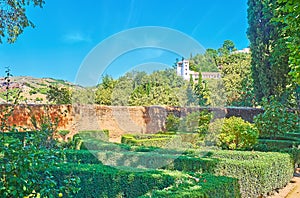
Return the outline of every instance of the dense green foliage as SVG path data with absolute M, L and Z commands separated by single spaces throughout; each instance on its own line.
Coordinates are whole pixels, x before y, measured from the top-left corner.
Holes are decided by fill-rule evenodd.
M 218 137 L 219 141 L 219 145 L 223 148 L 235 150 L 236 149 L 245 149 L 253 147 L 256 143 L 259 135 L 258 131 L 253 124 L 250 123 L 245 121 L 241 118 L 237 117 L 232 117 L 228 118 L 225 118 L 223 124 L 221 131 Z
M 150 146 L 159 147 L 163 147 L 167 145 L 175 137 L 171 135 L 163 135 L 159 134 L 149 135 L 137 135 L 125 134 L 127 135 L 122 135 L 121 143 L 128 144 L 128 145 L 145 146 L 152 147 Z
M 234 53 L 226 56 L 225 55 L 219 59 L 219 64 L 222 65 L 222 70 L 221 70 L 223 86 L 224 86 L 226 93 L 227 99 L 226 103 L 230 106 L 253 106 L 254 99 L 253 88 L 253 84 L 250 60 L 251 60 L 251 53 Z
M 81 138 L 82 139 L 93 139 L 97 140 L 108 141 L 109 139 L 109 131 L 107 130 L 87 130 L 83 131 L 79 131 L 75 136 L 77 136 Z
M 273 139 L 280 135 L 282 135 L 288 132 L 299 132 L 300 130 L 300 126 L 299 122 L 300 122 L 298 113 L 289 111 L 286 107 L 275 99 L 272 96 L 270 100 L 264 99 L 263 102 L 264 112 L 255 117 L 254 120 L 256 126 L 259 131 L 261 137 L 267 137 Z
M 176 75 L 176 71 L 172 69 L 167 69 L 169 70 L 159 71 L 155 72 L 149 75 L 144 75 L 140 82 L 136 84 L 133 91 L 130 96 L 129 101 L 130 106 L 136 106 L 143 105 L 147 106 L 152 105 L 162 105 L 181 106 L 185 106 L 187 98 L 185 94 L 186 86 L 186 82 L 180 77 Z
M 217 51 L 213 49 L 207 49 L 205 53 L 203 54 L 198 54 L 189 58 L 190 64 L 190 70 L 200 72 L 217 72 L 219 71 L 218 66 L 216 61 Z
M 7 42 L 10 43 L 14 43 L 19 35 L 22 34 L 23 30 L 27 27 L 34 27 L 34 24 L 30 21 L 26 15 L 26 8 L 31 5 L 35 6 L 42 7 L 45 1 L 41 0 L 18 0 L 14 1 L 8 0 L 4 0 L 0 1 L 0 34 L 0 43 L 3 43 L 2 38 L 7 38 Z
M 192 176 L 184 177 L 185 181 L 183 183 L 180 179 L 178 183 L 171 186 L 162 190 L 154 190 L 141 197 L 143 198 L 154 197 L 159 197 L 164 198 L 162 197 L 179 198 L 194 198 L 221 197 L 240 198 L 239 185 L 237 180 L 232 178 L 221 176 L 216 177 L 210 174 L 195 174 Z
M 95 93 L 95 102 L 96 104 L 105 105 L 111 105 L 112 103 L 112 95 L 116 82 L 112 77 L 105 75 L 102 79 L 102 83 L 97 86 L 97 89 Z
M 48 95 L 46 96 L 49 101 L 55 104 L 71 104 L 72 99 L 72 95 L 71 90 L 65 87 L 59 87 L 56 85 L 50 85 L 49 88 L 46 93 Z
M 174 148 L 178 148 L 185 149 L 195 147 L 197 143 L 200 139 L 198 133 L 196 133 L 176 132 L 178 133 L 174 133 L 166 134 L 165 133 L 159 134 L 138 135 L 134 135 L 128 134 L 122 136 L 121 142 L 132 146 L 138 146 L 155 147 L 159 147 L 171 149 Z
M 143 72 L 136 72 L 134 71 L 126 74 L 122 77 L 117 80 L 113 80 L 110 76 L 106 76 L 102 79 L 102 83 L 99 84 L 97 89 L 95 98 L 97 104 L 110 105 L 121 105 L 138 106 L 142 105 L 146 106 L 153 105 L 182 105 L 186 104 L 187 99 L 185 95 L 186 83 L 182 78 L 177 76 L 175 70 L 171 69 L 162 71 L 158 71 L 151 74 L 147 74 Z
M 117 197 L 137 197 L 142 195 L 153 189 L 162 189 L 174 183 L 174 178 L 167 174 L 160 171 L 155 171 L 139 172 L 142 170 L 123 170 L 101 165 L 77 164 L 67 163 L 69 164 L 61 164 L 59 168 L 53 167 L 51 173 L 56 176 L 55 179 L 58 180 L 58 183 L 62 183 L 69 174 L 74 174 L 80 178 L 81 182 L 81 190 L 77 193 L 75 197 Z
M 300 141 L 290 140 L 281 140 L 275 139 L 277 140 L 271 139 L 259 139 L 258 144 L 259 142 L 259 144 L 255 146 L 256 151 L 257 150 L 266 151 L 279 151 L 280 149 L 293 148 L 297 148 L 299 144 L 300 146 Z
M 251 63 L 254 82 L 254 90 L 257 101 L 260 102 L 264 97 L 269 98 L 272 96 L 279 98 L 285 103 L 293 103 L 293 105 L 299 106 L 299 102 L 294 102 L 295 98 L 299 98 L 299 85 L 297 86 L 295 82 L 299 81 L 299 62 L 298 58 L 299 56 L 299 34 L 297 30 L 299 21 L 295 16 L 299 15 L 299 3 L 293 1 L 277 0 L 261 0 L 263 1 L 248 0 L 248 20 L 249 24 L 248 33 L 252 55 L 252 59 Z M 291 76 L 287 74 L 293 74 L 294 82 L 291 80 Z
M 202 102 L 198 103 L 201 105 L 224 106 L 253 106 L 255 101 L 254 97 L 253 88 L 253 83 L 251 67 L 250 61 L 251 59 L 251 53 L 237 52 L 234 42 L 230 40 L 226 40 L 223 44 L 218 50 L 208 49 L 204 55 L 197 55 L 190 58 L 191 70 L 198 72 L 205 71 L 221 72 L 221 79 L 208 79 L 203 82 L 205 83 L 201 83 L 202 87 L 200 87 L 201 92 L 194 91 L 196 94 L 201 96 L 199 102 L 202 98 Z M 206 57 L 211 61 L 206 61 L 206 58 L 200 58 L 202 57 Z M 198 80 L 202 82 L 202 78 Z M 212 69 L 212 64 L 215 69 Z
M 71 172 L 79 176 L 82 182 L 81 190 L 75 197 L 167 197 L 209 197 L 213 196 L 222 197 L 224 194 L 230 197 L 240 197 L 239 189 L 239 185 L 236 179 L 220 176 L 217 177 L 209 174 L 188 174 L 172 171 L 159 171 L 135 169 L 129 169 L 125 170 L 112 168 L 107 166 L 97 165 L 87 165 L 63 164 L 59 169 L 55 168 L 50 171 L 55 173 L 55 175 L 59 175 L 62 177 L 56 177 L 57 180 L 61 181 Z
M 166 119 L 166 131 L 171 131 L 178 132 L 176 131 L 184 132 L 197 133 L 201 136 L 204 136 L 208 130 L 208 127 L 211 120 L 213 116 L 214 115 L 206 110 L 200 110 L 202 111 L 198 111 L 190 113 L 189 113 L 185 116 L 180 118 L 175 116 L 174 114 L 169 114 Z
M 207 132 L 208 130 L 208 126 L 213 116 L 214 115 L 206 110 L 201 110 L 203 111 L 189 113 L 184 117 L 182 118 L 181 123 L 179 127 L 179 131 L 199 133 L 200 136 L 204 136 Z
M 79 190 L 78 185 L 79 179 L 70 175 L 67 180 L 60 184 L 58 184 L 53 178 L 53 174 L 48 171 L 50 168 L 57 167 L 58 163 L 62 161 L 63 152 L 49 148 L 50 143 L 52 140 L 48 138 L 53 131 L 50 131 L 45 128 L 44 129 L 30 134 L 28 132 L 25 139 L 13 138 L 13 136 L 7 136 L 3 134 L 0 141 L 0 162 L 1 166 L 0 177 L 0 195 L 3 197 L 24 197 L 28 196 L 39 197 L 50 197 L 57 196 L 61 193 L 71 197 Z
M 17 126 L 12 127 L 9 123 L 10 116 L 14 113 L 18 98 L 13 95 L 10 91 L 10 87 L 7 85 L 6 96 L 7 103 L 11 99 L 15 100 L 14 104 L 8 105 L 6 107 L 2 113 L 0 128 L 1 135 L 0 140 L 0 197 L 54 197 L 60 194 L 72 197 L 79 190 L 78 185 L 79 180 L 70 174 L 66 180 L 59 185 L 53 178 L 53 175 L 48 170 L 51 168 L 56 167 L 58 163 L 63 161 L 63 150 L 53 150 L 59 148 L 54 138 L 55 126 L 56 123 L 52 123 L 50 117 L 42 114 L 38 120 L 35 115 L 32 114 L 31 124 L 37 129 L 35 131 L 19 134 L 17 130 Z M 8 69 L 6 79 L 9 86 L 10 78 L 10 72 Z
M 293 77 L 294 81 L 298 84 L 299 87 L 300 83 L 300 57 L 299 53 L 300 49 L 300 20 L 299 16 L 300 12 L 300 5 L 299 1 L 281 0 L 277 0 L 276 2 L 278 6 L 274 11 L 275 15 L 276 16 L 272 19 L 278 23 L 282 23 L 284 27 L 281 32 L 281 36 L 287 44 L 288 49 L 290 50 L 289 57 L 289 62 L 291 70 L 290 73 Z
M 118 151 L 93 151 L 93 157 L 89 151 L 85 151 L 90 158 L 94 160 L 95 156 L 103 163 L 107 163 L 114 166 L 123 167 L 131 167 L 152 168 L 156 167 L 172 170 L 176 170 L 191 173 L 189 172 L 210 173 L 216 175 L 221 175 L 239 179 L 240 189 L 242 197 L 257 197 L 261 195 L 265 195 L 270 192 L 278 188 L 281 188 L 289 182 L 294 170 L 293 162 L 289 154 L 277 153 L 250 152 L 230 151 L 208 151 L 190 150 L 190 152 L 180 156 L 177 156 L 173 154 L 160 154 L 161 150 L 157 150 L 158 152 L 152 150 L 148 152 L 144 151 L 143 153 L 126 151 L 124 149 L 122 152 Z M 84 151 L 79 153 L 83 155 Z

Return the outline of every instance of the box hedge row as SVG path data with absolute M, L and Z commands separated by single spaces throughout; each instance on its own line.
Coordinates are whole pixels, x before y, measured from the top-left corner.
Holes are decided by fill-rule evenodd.
M 142 153 L 126 151 L 122 152 L 102 151 L 93 151 L 93 156 L 96 156 L 104 164 L 114 166 L 122 166 L 142 168 L 162 168 L 170 170 L 175 170 L 187 172 L 191 172 L 208 173 L 220 176 L 224 176 L 233 177 L 239 179 L 240 188 L 242 197 L 257 197 L 261 195 L 266 195 L 270 192 L 283 187 L 289 182 L 292 177 L 294 169 L 293 163 L 289 154 L 279 153 L 248 152 L 228 151 L 209 151 L 205 153 L 201 152 L 197 158 L 197 156 L 173 155 L 156 153 L 152 152 L 146 153 Z M 75 153 L 77 151 L 71 151 Z
M 197 133 L 189 133 L 179 132 L 175 134 L 172 133 L 168 134 L 169 133 L 161 134 L 141 134 L 137 135 L 129 134 L 122 135 L 121 142 L 122 143 L 134 146 L 143 146 L 164 147 L 170 147 L 177 148 L 181 146 L 187 146 L 191 147 L 197 143 L 199 139 L 199 134 Z
M 149 146 L 162 147 L 168 143 L 175 136 L 171 135 L 163 135 L 159 134 L 149 135 L 139 135 L 125 134 L 127 135 L 122 135 L 121 142 L 121 143 L 130 145 L 143 146 Z
M 0 132 L 0 135 L 4 135 L 6 137 L 10 137 L 18 139 L 21 141 L 24 141 L 25 138 L 34 134 L 35 133 L 37 132 L 32 131 L 28 131 L 26 132 Z
M 162 190 L 153 190 L 140 198 L 147 198 L 151 197 L 162 198 L 168 197 L 173 198 L 216 198 L 216 197 L 220 198 L 224 197 L 225 198 L 237 198 L 241 197 L 239 190 L 239 185 L 237 179 L 221 176 L 216 176 L 209 174 L 197 174 L 191 179 L 190 177 L 188 182 L 180 183 L 164 189 Z
M 165 197 L 165 195 L 169 197 L 180 197 L 180 195 L 186 195 L 185 197 L 189 197 L 188 195 L 194 195 L 190 197 L 223 197 L 225 195 L 229 195 L 225 197 L 240 197 L 239 190 L 239 185 L 237 179 L 223 177 L 219 177 L 207 174 L 202 175 L 198 174 L 196 177 L 175 171 L 142 170 L 138 169 L 127 169 L 129 168 L 119 169 L 101 165 L 87 164 L 75 164 L 70 163 L 66 164 L 62 164 L 57 168 L 52 168 L 51 172 L 56 176 L 55 178 L 59 184 L 64 182 L 65 179 L 70 175 L 79 176 L 81 189 L 75 197 L 94 197 L 110 197 Z M 169 193 L 169 188 L 172 193 Z M 193 193 L 189 191 L 194 190 Z
M 91 139 L 107 141 L 109 140 L 109 131 L 107 130 L 82 130 L 84 131 L 80 131 L 72 138 L 77 138 L 79 137 L 81 139 Z
M 298 147 L 299 144 L 300 146 L 300 141 L 288 140 L 279 140 L 263 139 L 259 139 L 258 143 L 261 145 L 265 145 L 269 148 L 273 148 L 282 149 L 289 148 Z

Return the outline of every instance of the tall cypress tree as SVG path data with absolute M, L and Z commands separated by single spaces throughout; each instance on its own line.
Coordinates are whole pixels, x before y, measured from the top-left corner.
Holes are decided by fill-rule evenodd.
M 290 78 L 287 73 L 290 71 L 288 64 L 288 57 L 289 51 L 287 48 L 286 44 L 281 37 L 281 31 L 283 24 L 273 21 L 274 16 L 274 12 L 276 8 L 276 0 L 248 0 L 248 20 L 249 26 L 247 34 L 251 44 L 250 45 L 252 56 L 251 64 L 254 83 L 254 91 L 258 102 L 264 97 L 276 96 L 280 97 L 284 94 L 286 87 L 289 84 Z

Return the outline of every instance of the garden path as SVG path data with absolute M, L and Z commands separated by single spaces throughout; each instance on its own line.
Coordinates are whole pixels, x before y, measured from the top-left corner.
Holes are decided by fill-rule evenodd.
M 300 169 L 297 169 L 297 170 L 294 175 L 294 176 L 291 180 L 291 181 L 286 187 L 282 189 L 278 192 L 273 195 L 268 197 L 269 198 L 300 198 Z

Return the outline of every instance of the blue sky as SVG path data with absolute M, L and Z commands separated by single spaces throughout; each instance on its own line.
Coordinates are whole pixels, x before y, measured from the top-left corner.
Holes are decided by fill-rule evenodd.
M 37 26 L 33 29 L 28 27 L 15 44 L 0 44 L 0 58 L 1 76 L 4 76 L 4 67 L 10 66 L 14 76 L 51 77 L 76 82 L 76 77 L 80 67 L 85 58 L 97 45 L 113 35 L 126 30 L 146 26 L 154 26 L 170 28 L 180 32 L 196 40 L 205 48 L 219 48 L 226 39 L 234 41 L 238 49 L 246 48 L 249 44 L 246 34 L 247 26 L 247 0 L 75 0 L 47 0 L 43 9 L 35 8 L 30 8 L 28 14 L 30 18 Z M 130 50 L 117 58 L 105 69 L 105 73 L 117 77 L 134 67 L 144 66 L 151 67 L 146 63 L 155 62 L 165 65 L 172 65 L 179 55 L 165 50 L 152 48 Z M 101 54 L 98 61 L 101 62 Z M 122 42 L 117 45 L 122 46 Z

